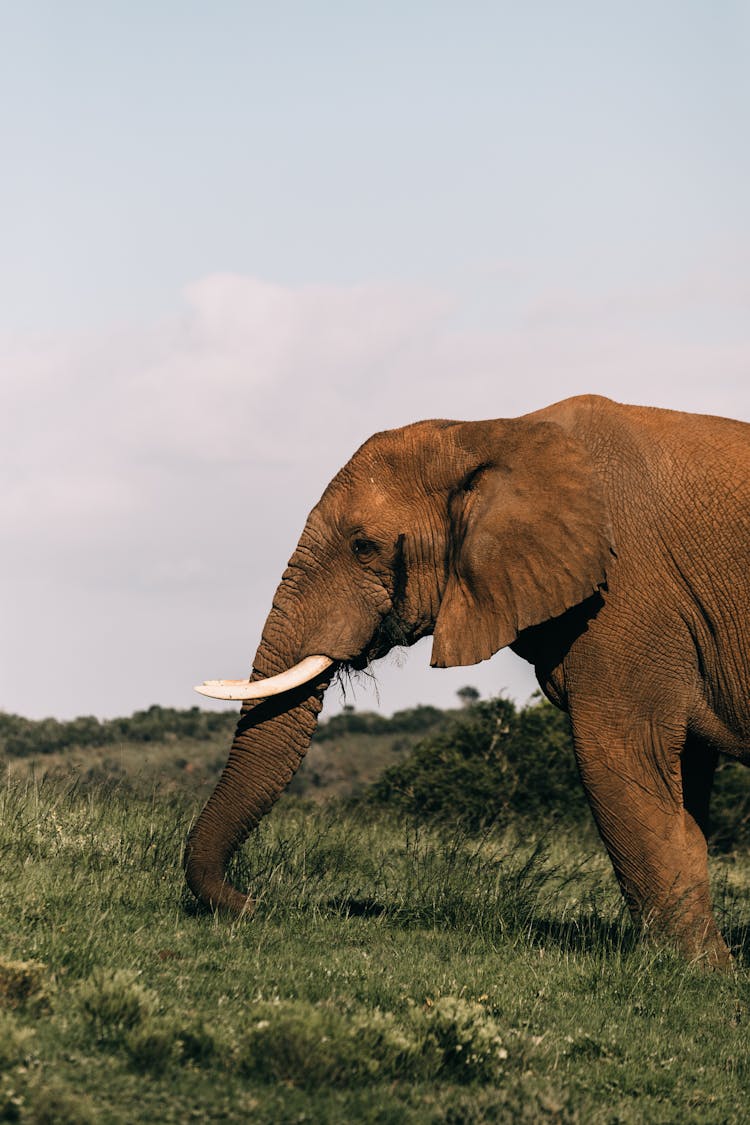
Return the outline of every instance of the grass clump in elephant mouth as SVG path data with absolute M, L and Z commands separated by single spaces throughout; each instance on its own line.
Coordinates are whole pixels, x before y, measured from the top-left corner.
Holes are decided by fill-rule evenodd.
M 361 672 L 369 668 L 372 662 L 389 654 L 395 649 L 406 648 L 413 644 L 417 637 L 414 631 L 408 628 L 395 611 L 391 611 L 382 618 L 370 642 L 363 653 L 342 664 L 341 668 L 345 672 L 350 669 L 356 672 Z

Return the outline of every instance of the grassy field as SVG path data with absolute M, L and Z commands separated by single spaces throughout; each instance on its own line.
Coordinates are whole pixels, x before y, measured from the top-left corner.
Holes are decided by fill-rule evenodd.
M 738 954 L 734 975 L 709 974 L 643 944 L 626 919 L 608 862 L 592 833 L 532 838 L 508 832 L 474 837 L 401 823 L 381 812 L 355 814 L 336 802 L 320 806 L 285 796 L 239 857 L 235 877 L 257 895 L 255 916 L 231 924 L 197 908 L 184 890 L 179 856 L 187 825 L 199 806 L 197 792 L 138 795 L 131 789 L 9 777 L 0 797 L 0 1119 L 57 1123 L 158 1121 L 349 1122 L 741 1122 L 747 1120 L 750 953 L 750 860 L 740 853 L 715 860 L 713 874 L 721 925 Z
M 211 792 L 226 761 L 236 718 L 225 729 L 207 738 L 169 737 L 148 742 L 120 741 L 115 744 L 80 746 L 72 745 L 50 753 L 30 753 L 21 757 L 0 754 L 0 768 L 18 780 L 33 776 L 59 779 L 67 783 L 74 776 L 87 785 L 98 782 L 107 785 L 117 780 L 139 795 L 153 791 L 163 794 L 189 793 L 203 799 Z M 421 732 L 388 734 L 348 733 L 312 744 L 292 782 L 290 793 L 317 801 L 326 801 L 332 797 L 349 796 L 375 781 L 386 768 L 400 761 L 419 738 Z

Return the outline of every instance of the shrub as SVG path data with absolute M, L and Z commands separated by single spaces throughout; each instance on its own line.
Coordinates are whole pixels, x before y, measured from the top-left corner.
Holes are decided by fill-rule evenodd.
M 207 1028 L 204 1023 L 199 1022 L 183 1027 L 179 1030 L 178 1036 L 181 1060 L 199 1067 L 208 1067 L 212 1065 L 216 1056 L 226 1049 L 226 1044 L 222 1044 L 217 1038 L 216 1034 Z
M 159 1074 L 179 1058 L 181 1044 L 176 1027 L 169 1021 L 147 1017 L 137 1022 L 124 1036 L 124 1043 L 131 1065 L 138 1071 L 147 1071 Z
M 16 961 L 0 958 L 0 1008 L 12 1009 L 25 1006 L 32 999 L 36 1004 L 46 1002 L 46 982 L 47 966 L 35 960 L 23 961 Z
M 513 816 L 577 819 L 587 815 L 585 798 L 578 777 L 567 716 L 541 701 L 519 711 L 510 700 L 501 699 L 474 703 L 458 714 L 442 729 L 420 741 L 406 760 L 386 770 L 369 795 L 374 802 L 394 805 L 420 817 L 460 822 L 472 832 L 491 822 L 508 820 Z
M 102 1042 L 118 1042 L 125 1039 L 126 1035 L 145 1021 L 155 1008 L 155 996 L 137 982 L 136 974 L 130 971 L 97 969 L 79 986 L 78 1000 L 81 1011 L 93 1029 L 96 1039 Z
M 402 809 L 420 818 L 460 823 L 471 832 L 493 822 L 507 823 L 516 817 L 542 827 L 555 820 L 569 824 L 592 824 L 585 794 L 576 765 L 568 716 L 540 698 L 519 710 L 507 699 L 469 703 L 462 712 L 453 713 L 444 725 L 420 740 L 404 760 L 386 770 L 365 796 L 368 801 Z M 738 763 L 721 758 L 712 797 L 709 842 L 721 851 L 750 846 L 750 770 Z
M 494 1081 L 509 1054 L 503 1045 L 498 1025 L 481 1004 L 447 994 L 414 1013 L 413 1022 L 423 1041 L 422 1053 L 434 1055 L 436 1075 L 461 1082 Z
M 254 1005 L 251 1023 L 239 1046 L 238 1064 L 243 1075 L 267 1082 L 284 1082 L 307 1088 L 356 1085 L 366 1081 L 444 1079 L 455 1082 L 496 1081 L 507 1055 L 496 1023 L 481 1004 L 446 995 L 419 1008 L 413 1004 L 402 1018 L 380 1009 L 346 1012 L 327 1004 L 312 1004 L 289 1000 Z
M 34 1039 L 34 1031 L 18 1024 L 15 1018 L 8 1013 L 0 1012 L 0 1072 L 23 1062 L 31 1054 L 31 1045 Z
M 387 718 L 376 713 L 364 711 L 360 712 L 349 709 L 332 716 L 320 724 L 315 736 L 316 742 L 323 742 L 353 734 L 362 734 L 374 735 L 388 733 L 389 723 Z
M 358 1014 L 353 1021 L 331 1006 L 286 1001 L 253 1006 L 251 1025 L 240 1043 L 239 1062 L 241 1073 L 266 1082 L 286 1082 L 306 1088 L 314 1088 L 322 1085 L 345 1086 L 378 1076 L 393 1077 L 406 1076 L 412 1071 L 419 1052 L 419 1044 L 396 1021 L 392 1014 L 379 1011 Z

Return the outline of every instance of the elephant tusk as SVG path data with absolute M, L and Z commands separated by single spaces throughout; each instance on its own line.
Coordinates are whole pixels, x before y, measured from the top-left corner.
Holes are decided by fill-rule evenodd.
M 291 668 L 275 676 L 256 681 L 244 680 L 208 680 L 193 689 L 197 692 L 208 697 L 227 700 L 239 700 L 264 699 L 295 688 L 313 679 L 332 665 L 334 661 L 326 656 L 314 655 L 305 658 Z

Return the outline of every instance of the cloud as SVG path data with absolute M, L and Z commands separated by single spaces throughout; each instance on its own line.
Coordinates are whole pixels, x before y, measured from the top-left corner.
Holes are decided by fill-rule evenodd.
M 81 338 L 0 340 L 2 370 L 0 542 L 9 579 L 25 590 L 25 614 L 11 613 L 14 631 L 3 643 L 29 663 L 44 635 L 46 663 L 58 670 L 51 693 L 39 702 L 14 662 L 0 704 L 25 713 L 122 712 L 153 701 L 191 703 L 176 687 L 200 676 L 245 671 L 277 579 L 308 511 L 333 473 L 371 432 L 424 417 L 510 417 L 572 394 L 593 391 L 623 400 L 750 418 L 750 342 L 746 328 L 746 279 L 709 272 L 651 292 L 587 293 L 540 291 L 509 313 L 507 272 L 459 294 L 418 285 L 284 286 L 238 275 L 214 274 L 186 286 L 182 307 L 163 323 L 125 327 Z M 70 669 L 66 657 L 75 631 L 78 666 Z M 485 673 L 463 670 L 462 683 Z
M 433 330 L 449 304 L 444 296 L 425 290 L 380 286 L 286 288 L 235 275 L 214 275 L 189 286 L 185 292 L 187 308 L 180 321 L 163 329 L 153 347 L 154 355 L 129 379 L 125 416 L 132 419 L 143 405 L 147 406 L 139 421 L 139 440 L 159 455 L 175 454 L 206 462 L 270 459 L 316 448 L 322 428 L 346 417 L 349 402 L 360 401 L 386 377 L 389 365 L 421 332 Z

